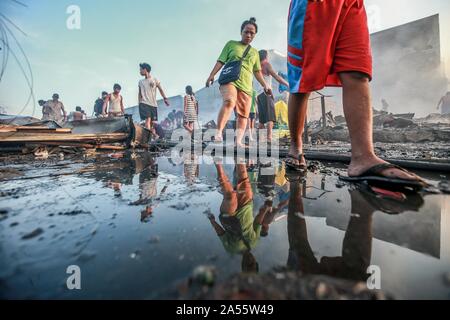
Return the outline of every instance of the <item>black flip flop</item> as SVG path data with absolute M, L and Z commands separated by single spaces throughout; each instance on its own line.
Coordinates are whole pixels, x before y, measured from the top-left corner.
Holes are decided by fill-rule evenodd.
M 365 182 L 373 184 L 377 184 L 386 187 L 390 187 L 411 188 L 415 190 L 420 190 L 424 188 L 429 186 L 427 183 L 418 177 L 414 180 L 403 179 L 399 178 L 390 178 L 382 175 L 382 172 L 388 169 L 397 169 L 409 174 L 416 176 L 412 173 L 411 173 L 405 169 L 393 164 L 387 163 L 376 165 L 366 171 L 362 174 L 358 176 L 354 177 L 348 177 L 340 176 L 339 178 L 343 181 L 356 183 L 359 182 Z
M 288 158 L 284 160 L 286 167 L 291 170 L 298 172 L 303 172 L 307 171 L 307 165 L 305 164 L 301 164 L 302 161 L 304 156 L 303 154 L 299 154 L 298 157 L 296 157 L 292 155 L 289 154 L 287 157 Z M 298 164 L 292 163 L 294 162 L 292 161 L 297 161 L 300 163 Z

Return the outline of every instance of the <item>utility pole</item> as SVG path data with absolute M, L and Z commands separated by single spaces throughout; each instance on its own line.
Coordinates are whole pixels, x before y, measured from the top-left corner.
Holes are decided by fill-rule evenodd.
M 327 96 L 318 91 L 315 92 L 320 96 L 321 102 L 322 121 L 322 128 L 325 129 L 327 125 L 326 114 L 326 103 L 325 98 L 331 97 L 333 96 Z M 318 99 L 320 97 L 317 97 L 309 100 L 312 100 L 310 101 Z

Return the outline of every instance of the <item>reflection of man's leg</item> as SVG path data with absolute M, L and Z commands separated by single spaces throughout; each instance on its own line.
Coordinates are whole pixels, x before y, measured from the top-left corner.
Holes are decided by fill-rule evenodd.
M 302 199 L 302 194 L 300 182 L 292 182 L 290 186 L 291 190 L 288 208 L 288 220 L 287 224 L 288 230 L 289 248 L 288 267 L 298 269 L 301 271 L 308 273 L 318 273 L 318 264 L 308 240 L 306 221 L 303 217 L 304 211 Z
M 372 244 L 372 220 L 373 212 L 371 212 L 365 200 L 358 191 L 351 191 L 352 208 L 351 213 L 359 216 L 352 216 L 349 223 L 343 242 L 343 250 L 342 254 L 345 265 L 356 274 L 360 275 L 362 279 L 366 279 L 368 276 L 366 272 L 370 264 Z

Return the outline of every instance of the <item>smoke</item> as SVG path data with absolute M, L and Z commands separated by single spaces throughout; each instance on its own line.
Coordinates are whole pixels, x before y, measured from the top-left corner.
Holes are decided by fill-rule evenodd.
M 374 34 L 371 36 L 374 67 L 372 87 L 374 104 L 376 108 L 380 103 L 381 99 L 385 99 L 390 105 L 390 112 L 397 113 L 416 113 L 416 116 L 424 116 L 436 111 L 437 104 L 441 96 L 446 92 L 447 84 L 440 53 L 439 20 L 439 15 L 429 17 Z

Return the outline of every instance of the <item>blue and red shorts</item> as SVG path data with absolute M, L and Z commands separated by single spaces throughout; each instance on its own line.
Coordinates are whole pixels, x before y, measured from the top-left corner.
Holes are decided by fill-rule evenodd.
M 289 15 L 288 38 L 288 77 L 291 93 L 306 93 L 322 89 L 326 86 L 342 86 L 338 74 L 344 72 L 357 71 L 365 74 L 372 80 L 372 59 L 369 33 L 366 13 L 363 0 L 326 0 L 322 1 L 292 0 Z

